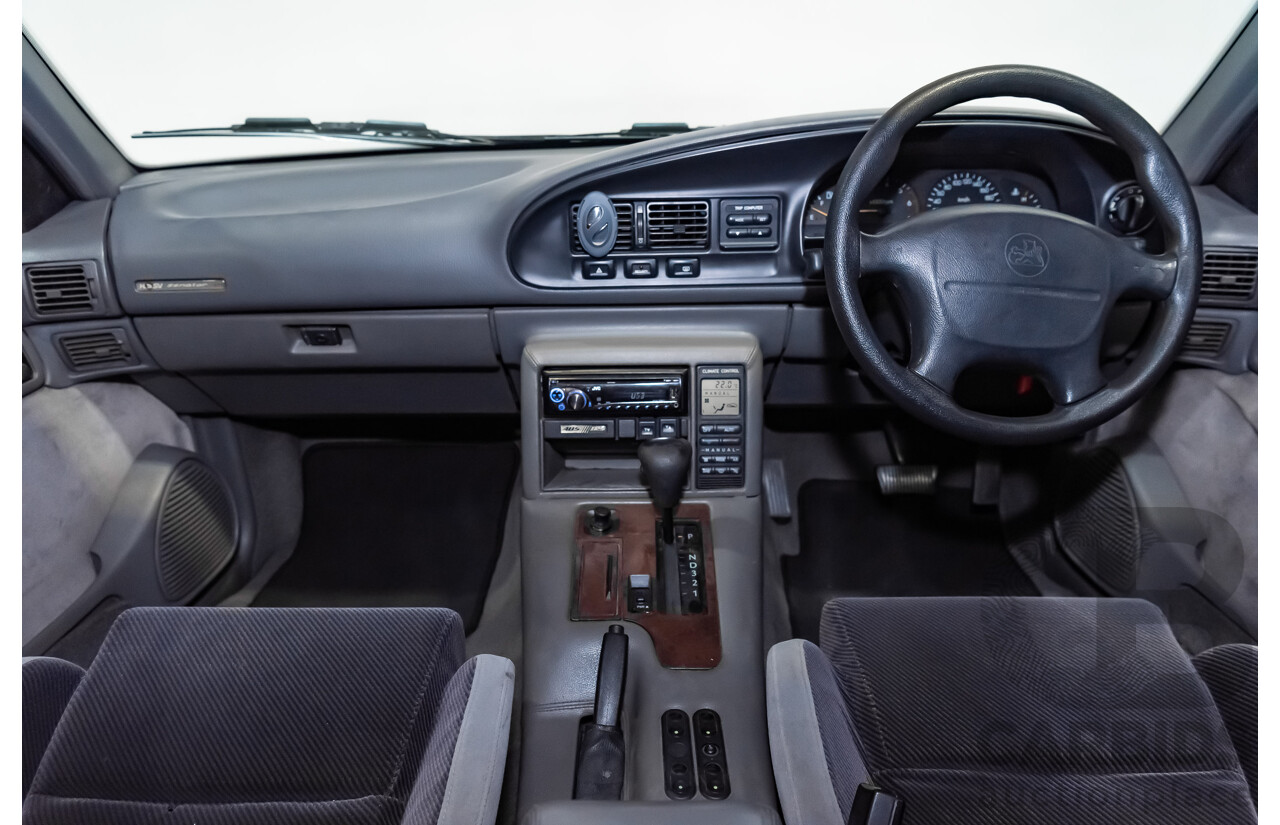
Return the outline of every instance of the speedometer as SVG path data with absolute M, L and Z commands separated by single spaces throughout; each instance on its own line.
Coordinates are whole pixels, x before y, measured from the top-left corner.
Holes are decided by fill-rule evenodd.
M 945 207 L 961 205 L 1001 203 L 1002 199 L 999 189 L 985 176 L 972 172 L 958 171 L 950 174 L 935 183 L 930 191 L 925 203 L 927 209 L 933 210 Z

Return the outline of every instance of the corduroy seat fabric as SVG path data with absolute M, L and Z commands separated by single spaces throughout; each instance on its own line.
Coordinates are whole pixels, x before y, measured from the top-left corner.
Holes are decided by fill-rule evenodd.
M 139 608 L 123 612 L 67 705 L 37 766 L 24 806 L 25 823 L 382 823 L 493 822 L 507 743 L 514 673 L 510 661 L 486 655 L 463 662 L 463 632 L 457 613 L 436 609 Z M 28 706 L 40 697 L 23 697 Z
M 870 781 L 903 802 L 903 825 L 986 823 L 1237 823 L 1257 821 L 1249 785 L 1214 697 L 1154 605 L 1140 600 L 1037 598 L 908 598 L 832 600 L 823 611 L 819 647 L 796 639 L 773 648 L 767 667 L 771 748 L 785 819 L 792 825 L 845 825 L 859 784 Z

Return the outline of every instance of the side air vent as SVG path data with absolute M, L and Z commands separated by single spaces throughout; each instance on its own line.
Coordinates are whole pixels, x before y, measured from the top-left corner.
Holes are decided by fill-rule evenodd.
M 42 318 L 92 314 L 100 310 L 100 302 L 97 278 L 91 263 L 68 263 L 66 264 L 32 266 L 25 269 L 26 284 L 31 308 L 35 315 Z
M 1212 358 L 1218 356 L 1222 351 L 1230 334 L 1232 326 L 1230 322 L 1224 321 L 1216 321 L 1197 320 L 1192 322 L 1188 331 L 1181 354 L 1185 356 L 1191 356 L 1205 358 Z
M 634 251 L 634 206 L 632 202 L 612 201 L 618 217 L 618 236 L 612 251 L 617 252 Z M 571 206 L 569 225 L 571 250 L 573 254 L 586 254 L 577 235 L 577 216 L 580 204 L 575 203 Z
M 236 546 L 236 519 L 234 507 L 224 485 L 208 466 L 196 459 L 187 459 L 175 468 L 166 487 L 160 509 L 156 541 L 157 567 L 164 596 L 171 601 L 184 601 L 192 597 L 218 573 L 232 557 Z
M 709 218 L 709 203 L 705 201 L 657 201 L 648 203 L 648 219 L 649 247 L 656 250 L 705 250 L 709 248 L 710 223 Z
M 1256 299 L 1258 264 L 1257 250 L 1245 248 L 1210 248 L 1205 250 L 1203 276 L 1199 303 L 1211 305 L 1238 306 L 1252 304 Z
M 78 372 L 111 367 L 132 365 L 139 363 L 131 350 L 128 338 L 122 329 L 118 328 L 66 334 L 57 337 L 57 344 L 61 354 L 68 367 Z

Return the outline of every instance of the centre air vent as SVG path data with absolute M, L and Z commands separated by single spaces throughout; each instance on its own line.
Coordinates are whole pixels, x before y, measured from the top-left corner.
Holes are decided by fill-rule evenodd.
M 1257 249 L 1224 247 L 1205 249 L 1200 299 L 1200 303 L 1206 305 L 1234 306 L 1251 305 L 1256 299 L 1258 263 Z
M 632 202 L 611 201 L 617 213 L 618 233 L 612 251 L 619 252 L 632 251 L 634 247 L 634 224 L 633 215 L 634 207 Z M 571 207 L 569 225 L 571 249 L 573 254 L 585 254 L 577 232 L 577 217 L 580 204 L 575 202 Z
M 84 371 L 111 367 L 132 365 L 138 363 L 130 348 L 127 336 L 123 330 L 117 328 L 65 334 L 57 337 L 57 343 L 64 361 L 74 371 Z
M 649 248 L 656 250 L 705 250 L 709 248 L 710 223 L 709 218 L 709 203 L 705 201 L 655 201 L 648 204 L 648 222 Z
M 1232 326 L 1229 321 L 1209 320 L 1194 320 L 1190 326 L 1186 336 L 1181 354 L 1187 356 L 1205 358 L 1214 358 L 1221 353 L 1231 332 Z
M 78 262 L 65 264 L 32 266 L 25 269 L 26 284 L 31 308 L 35 315 L 42 318 L 93 314 L 100 310 L 96 274 L 91 263 Z

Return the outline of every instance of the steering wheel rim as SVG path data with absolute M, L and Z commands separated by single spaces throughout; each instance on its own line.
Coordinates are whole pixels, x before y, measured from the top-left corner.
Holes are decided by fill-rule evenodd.
M 1043 444 L 1077 435 L 1117 415 L 1147 393 L 1174 360 L 1196 309 L 1202 267 L 1202 243 L 1199 219 L 1190 187 L 1162 137 L 1134 110 L 1106 90 L 1073 75 L 1035 66 L 1008 65 L 978 68 L 950 75 L 915 91 L 885 113 L 857 144 L 834 190 L 824 246 L 828 292 L 839 330 L 861 369 L 890 399 L 918 418 L 942 430 L 973 441 L 1009 445 Z M 1064 215 L 1018 206 L 955 207 L 922 215 L 874 236 L 859 232 L 857 210 L 887 174 L 907 133 L 927 118 L 950 107 L 976 99 L 1007 96 L 1031 98 L 1055 104 L 1090 120 L 1129 157 L 1167 242 L 1164 254 L 1151 256 L 1092 225 Z M 1021 418 L 990 415 L 960 407 L 951 393 L 962 363 L 1001 364 L 1030 370 L 1051 383 L 1055 406 L 1051 413 Z M 1120 376 L 1096 385 L 1103 324 L 1119 296 L 1136 293 L 1155 301 L 1152 327 L 1134 360 Z M 907 297 L 913 356 L 909 368 L 896 363 L 872 328 L 858 285 L 862 273 L 888 272 Z M 918 335 L 928 338 L 927 352 L 916 353 Z

